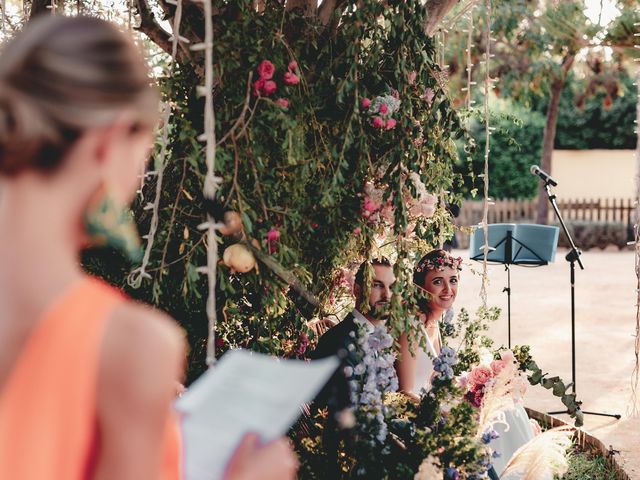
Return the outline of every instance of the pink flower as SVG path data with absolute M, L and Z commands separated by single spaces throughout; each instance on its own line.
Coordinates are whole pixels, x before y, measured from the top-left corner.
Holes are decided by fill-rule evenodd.
M 383 115 L 387 114 L 388 112 L 388 107 L 386 104 L 382 103 L 379 108 L 379 113 Z
M 263 87 L 262 92 L 265 96 L 269 96 L 274 93 L 277 89 L 277 86 L 275 82 L 271 80 L 266 80 Z
M 427 88 L 421 98 L 425 100 L 429 105 L 431 104 L 435 95 L 434 91 L 430 88 Z
M 415 81 L 417 76 L 417 72 L 416 71 L 412 71 L 407 74 L 407 78 L 409 85 L 413 85 Z
M 265 80 L 261 78 L 260 79 L 253 83 L 253 95 L 255 96 L 259 96 L 262 94 L 265 84 Z
M 396 120 L 392 118 L 391 118 L 387 120 L 385 126 L 386 130 L 388 130 L 393 129 L 396 125 Z
M 505 350 L 500 353 L 501 360 L 505 361 L 506 362 L 516 362 L 515 356 L 511 350 Z
M 469 382 L 473 385 L 477 386 L 481 386 L 485 384 L 489 379 L 493 377 L 492 369 L 484 365 L 479 365 L 472 370 L 469 377 Z
M 289 62 L 288 66 L 288 70 L 291 72 L 296 72 L 298 68 L 298 65 L 296 61 L 294 60 L 293 60 Z
M 272 227 L 267 234 L 267 240 L 270 242 L 275 242 L 279 240 L 280 238 L 280 234 L 279 230 L 274 227 Z
M 458 387 L 463 390 L 466 390 L 468 386 L 469 382 L 469 373 L 464 371 L 461 375 L 455 378 L 455 382 Z
M 274 64 L 267 60 L 263 60 L 260 64 L 257 69 L 260 79 L 269 80 L 273 77 L 275 70 Z
M 268 249 L 270 254 L 276 253 L 277 249 L 276 244 L 277 242 L 280 238 L 280 232 L 274 227 L 272 227 L 267 234 L 266 239 L 267 237 Z
M 359 235 L 360 234 L 362 230 L 361 227 L 356 227 L 353 231 L 353 232 L 355 235 Z
M 376 212 L 375 211 L 379 208 L 377 204 L 372 200 L 369 198 L 365 198 L 363 205 L 364 210 L 370 213 Z
M 371 106 L 371 100 L 367 98 L 362 98 L 361 103 L 362 108 L 367 109 Z
M 289 104 L 289 100 L 285 98 L 280 98 L 276 100 L 275 101 L 274 103 L 284 109 L 288 108 Z
M 491 362 L 490 366 L 492 371 L 495 376 L 499 375 L 501 371 L 505 368 L 507 364 L 505 361 L 501 360 L 495 360 Z
M 286 72 L 284 75 L 284 80 L 285 84 L 291 86 L 299 84 L 300 80 L 300 78 L 295 74 L 290 72 Z
M 381 128 L 384 126 L 384 122 L 382 118 L 380 117 L 374 117 L 372 124 L 374 128 Z

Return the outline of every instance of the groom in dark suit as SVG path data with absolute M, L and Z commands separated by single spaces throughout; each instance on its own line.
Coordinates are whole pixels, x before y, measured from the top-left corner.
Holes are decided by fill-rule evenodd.
M 387 258 L 382 258 L 370 261 L 373 274 L 370 283 L 365 281 L 365 274 L 368 266 L 366 262 L 361 265 L 356 275 L 353 290 L 357 307 L 339 323 L 322 335 L 315 350 L 310 355 L 311 360 L 337 355 L 342 359 L 341 366 L 316 398 L 314 403 L 317 408 L 328 407 L 328 420 L 323 432 L 323 445 L 330 457 L 336 456 L 329 478 L 340 478 L 340 463 L 337 456 L 339 443 L 343 429 L 350 428 L 343 414 L 352 412 L 349 385 L 343 369 L 348 366 L 354 369 L 358 362 L 357 351 L 357 338 L 363 330 L 370 332 L 378 325 L 386 321 L 390 313 L 391 290 L 395 282 L 393 267 Z M 365 299 L 366 283 L 370 284 L 369 294 Z M 364 315 L 360 310 L 367 310 Z
M 356 275 L 353 290 L 356 301 L 356 308 L 339 323 L 326 332 L 320 339 L 316 348 L 309 358 L 318 359 L 338 354 L 343 360 L 344 366 L 356 367 L 357 361 L 355 354 L 357 339 L 361 327 L 370 332 L 378 325 L 388 320 L 391 295 L 391 291 L 396 279 L 393 272 L 393 266 L 387 258 L 383 258 L 371 260 L 371 266 L 373 270 L 373 276 L 370 283 L 370 290 L 367 299 L 363 298 L 365 287 L 366 262 L 361 265 Z M 359 310 L 368 310 L 364 314 Z

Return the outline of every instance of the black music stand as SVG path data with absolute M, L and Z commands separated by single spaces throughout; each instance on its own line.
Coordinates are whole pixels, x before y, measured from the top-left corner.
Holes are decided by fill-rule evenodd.
M 489 224 L 488 238 L 489 252 L 487 256 L 487 261 L 492 264 L 504 264 L 507 275 L 507 286 L 502 291 L 507 293 L 508 303 L 508 347 L 511 348 L 511 324 L 510 320 L 511 300 L 510 265 L 531 266 L 543 266 L 554 260 L 559 232 L 557 227 L 527 224 Z M 477 229 L 471 239 L 470 250 L 470 260 L 483 261 L 485 240 L 483 229 Z

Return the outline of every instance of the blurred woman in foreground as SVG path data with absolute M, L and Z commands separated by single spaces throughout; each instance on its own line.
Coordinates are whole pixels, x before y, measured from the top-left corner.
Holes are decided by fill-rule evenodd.
M 100 213 L 128 203 L 136 191 L 137 179 L 149 154 L 158 115 L 158 93 L 151 85 L 146 66 L 132 40 L 109 23 L 91 18 L 46 17 L 30 23 L 14 40 L 5 45 L 0 61 L 0 310 L 0 478 L 27 480 L 119 479 L 180 479 L 178 428 L 171 410 L 176 383 L 183 371 L 184 338 L 172 319 L 160 312 L 127 299 L 121 292 L 84 274 L 79 265 L 79 252 L 90 240 L 88 227 Z M 227 478 L 293 478 L 297 460 L 284 439 L 259 448 L 255 436 L 246 438 L 227 468 Z

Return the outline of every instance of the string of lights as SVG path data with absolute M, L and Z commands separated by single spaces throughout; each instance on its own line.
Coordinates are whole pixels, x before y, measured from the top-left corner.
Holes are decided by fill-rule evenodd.
M 142 237 L 147 241 L 141 265 L 132 271 L 128 278 L 128 283 L 135 288 L 139 288 L 144 278 L 150 279 L 151 275 L 146 270 L 149 263 L 151 253 L 154 243 L 159 221 L 159 209 L 162 191 L 163 179 L 167 153 L 167 147 L 169 139 L 170 121 L 173 109 L 171 102 L 167 100 L 164 105 L 164 109 L 162 117 L 162 131 L 160 143 L 160 152 L 155 162 L 155 170 L 148 172 L 142 176 L 142 182 L 146 178 L 156 175 L 156 180 L 155 197 L 153 202 L 148 204 L 143 208 L 146 210 L 152 210 L 152 215 L 149 232 Z M 174 63 L 177 53 L 178 43 L 180 39 L 179 31 L 182 14 L 182 0 L 177 0 L 177 4 L 176 12 L 172 26 L 172 53 L 168 70 L 168 75 L 172 76 Z M 143 189 L 141 184 L 140 191 Z

